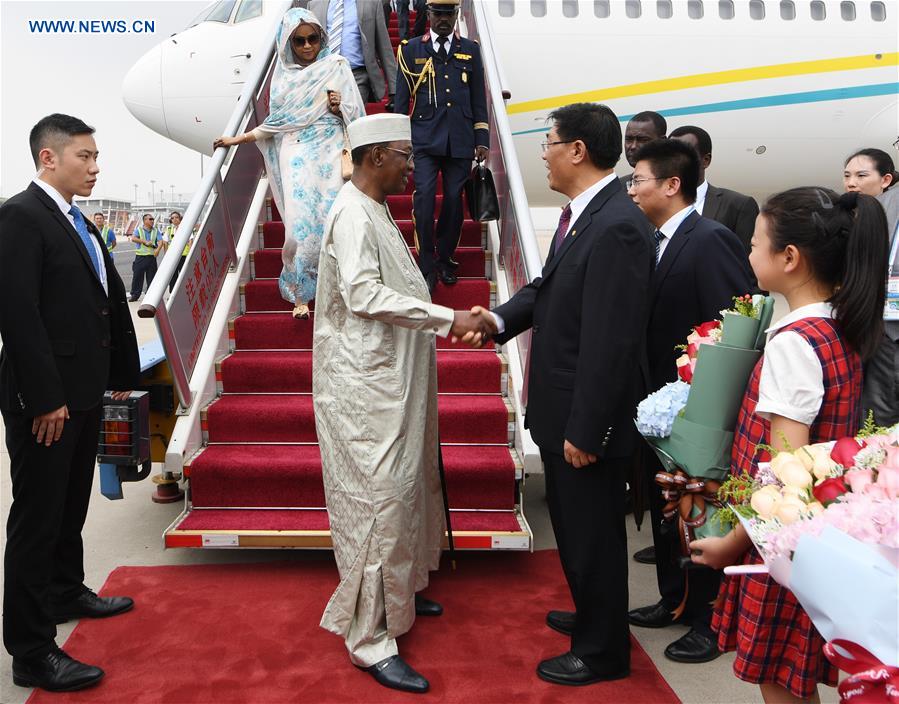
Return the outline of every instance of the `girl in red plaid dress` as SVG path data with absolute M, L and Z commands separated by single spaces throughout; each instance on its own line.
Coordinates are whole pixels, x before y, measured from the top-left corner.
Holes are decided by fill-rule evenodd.
M 873 197 L 851 193 L 840 196 L 825 188 L 798 188 L 771 197 L 758 216 L 749 259 L 762 289 L 783 294 L 792 312 L 771 327 L 766 351 L 751 376 L 736 427 L 731 469 L 734 474 L 757 472 L 758 462 L 769 458 L 755 448 L 762 443 L 782 450 L 855 434 L 860 427 L 861 361 L 871 354 L 881 335 L 888 253 L 888 236 L 884 211 Z M 758 684 L 766 703 L 818 701 L 817 682 L 836 686 L 838 672 L 823 658 L 823 641 L 793 595 L 764 574 L 724 579 L 711 627 L 719 633 L 719 649 L 737 652 L 733 670 L 738 678 Z M 737 563 L 761 563 L 761 559 L 741 526 L 726 536 L 693 541 L 694 561 L 719 569 Z

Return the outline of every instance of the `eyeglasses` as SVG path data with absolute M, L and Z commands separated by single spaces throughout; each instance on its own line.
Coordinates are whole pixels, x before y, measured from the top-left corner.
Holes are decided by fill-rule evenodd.
M 670 177 L 647 177 L 643 178 L 633 178 L 627 181 L 626 185 L 627 189 L 637 187 L 643 183 L 650 181 L 664 180 Z
M 402 150 L 385 146 L 384 149 L 398 153 L 404 156 L 407 164 L 412 163 L 414 154 L 413 150 L 408 152 Z
M 293 44 L 297 46 L 305 46 L 308 44 L 311 46 L 320 44 L 320 35 L 316 34 L 312 34 L 314 35 L 304 36 L 299 35 L 293 37 L 292 40 Z
M 549 147 L 554 145 L 571 143 L 577 140 L 561 140 L 557 141 L 548 142 L 541 142 L 542 151 L 545 153 Z
M 449 17 L 454 15 L 458 12 L 458 8 L 448 9 L 440 9 L 428 8 L 428 12 L 436 17 L 440 17 L 442 16 Z

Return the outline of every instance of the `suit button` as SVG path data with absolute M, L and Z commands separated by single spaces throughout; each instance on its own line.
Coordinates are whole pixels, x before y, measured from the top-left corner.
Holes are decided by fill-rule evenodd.
M 100 344 L 101 344 L 101 347 L 106 348 L 110 347 L 110 340 L 108 339 L 103 339 Z
M 451 107 L 452 106 L 452 102 L 447 102 L 447 107 Z
M 450 93 L 451 91 L 448 87 L 446 90 L 446 93 Z
M 110 310 L 108 307 L 104 307 L 101 311 L 101 314 L 105 316 L 107 316 L 110 314 Z
M 539 330 L 539 326 L 538 324 L 534 324 L 532 327 L 532 332 L 536 334 Z
M 445 80 L 446 79 L 449 79 L 449 75 L 444 75 Z

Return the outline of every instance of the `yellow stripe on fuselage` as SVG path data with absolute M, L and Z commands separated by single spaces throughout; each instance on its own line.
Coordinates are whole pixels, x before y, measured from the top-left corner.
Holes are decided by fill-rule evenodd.
M 899 52 L 872 54 L 849 57 L 797 62 L 712 72 L 635 83 L 510 104 L 506 107 L 509 114 L 546 110 L 577 102 L 600 102 L 613 99 L 748 81 L 832 72 L 885 67 L 899 65 Z

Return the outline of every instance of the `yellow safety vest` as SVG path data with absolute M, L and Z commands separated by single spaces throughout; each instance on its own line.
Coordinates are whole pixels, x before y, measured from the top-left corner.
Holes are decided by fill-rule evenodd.
M 156 228 L 153 228 L 152 232 L 148 233 L 140 227 L 136 227 L 133 234 L 142 240 L 148 240 L 154 243 L 154 245 L 158 242 L 159 232 Z M 156 256 L 156 247 L 149 247 L 144 244 L 139 244 L 136 252 L 136 256 Z

